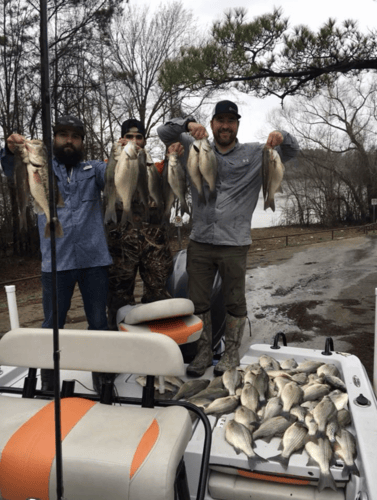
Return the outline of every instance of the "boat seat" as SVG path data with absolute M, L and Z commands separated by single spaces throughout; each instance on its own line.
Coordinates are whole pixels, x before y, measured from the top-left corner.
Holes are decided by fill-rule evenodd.
M 183 298 L 173 298 L 155 302 L 133 306 L 125 306 L 118 311 L 117 316 L 117 321 L 119 330 L 127 332 L 153 332 L 162 334 L 171 337 L 179 345 L 190 343 L 198 340 L 201 334 L 203 326 L 201 319 L 194 315 L 194 305 L 191 300 Z
M 61 399 L 61 417 L 64 497 L 83 500 L 114 500 L 135 499 L 174 500 L 176 475 L 181 465 L 184 452 L 192 434 L 192 425 L 188 410 L 182 406 L 142 407 L 131 405 L 114 406 L 79 397 Z M 9 500 L 36 498 L 43 500 L 56 498 L 55 446 L 54 435 L 54 402 L 35 398 L 30 399 L 0 394 L 0 497 Z M 110 331 L 60 330 L 60 365 L 62 369 L 155 375 L 184 375 L 184 365 L 179 346 L 170 338 L 160 334 L 130 333 L 126 335 Z M 0 365 L 27 367 L 53 368 L 53 330 L 19 328 L 6 333 L 0 341 Z

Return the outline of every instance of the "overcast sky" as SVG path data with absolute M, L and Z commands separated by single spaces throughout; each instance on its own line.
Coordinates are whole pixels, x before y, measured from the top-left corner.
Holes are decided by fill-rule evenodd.
M 334 18 L 339 22 L 349 19 L 357 20 L 360 29 L 367 32 L 368 28 L 376 28 L 377 20 L 377 0 L 316 0 L 309 2 L 301 0 L 287 0 L 283 2 L 267 0 L 236 0 L 233 4 L 227 0 L 204 0 L 197 2 L 190 0 L 181 0 L 185 8 L 192 11 L 199 24 L 209 31 L 213 21 L 222 18 L 224 11 L 228 10 L 229 6 L 246 8 L 248 13 L 247 19 L 251 20 L 256 16 L 272 12 L 274 7 L 282 7 L 284 16 L 289 18 L 289 27 L 304 24 L 315 30 L 330 18 Z M 242 116 L 239 133 L 240 142 L 262 141 L 261 133 L 267 131 L 265 118 L 268 111 L 280 106 L 280 100 L 274 97 L 259 99 L 240 93 L 238 102 L 240 114 Z M 131 0 L 130 4 L 146 4 L 154 8 L 161 4 L 160 0 Z

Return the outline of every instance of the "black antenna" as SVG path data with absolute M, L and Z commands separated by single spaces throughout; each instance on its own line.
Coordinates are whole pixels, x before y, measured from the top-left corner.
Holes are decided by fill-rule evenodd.
M 52 166 L 52 145 L 51 122 L 51 107 L 49 77 L 48 33 L 47 0 L 40 0 L 40 36 L 41 58 L 41 95 L 43 139 L 47 149 L 48 159 L 49 191 L 49 199 L 51 242 L 52 298 L 53 322 L 53 344 L 54 378 L 55 414 L 55 437 L 56 459 L 56 472 L 57 500 L 63 500 L 63 481 L 62 458 L 61 431 L 60 377 L 60 360 L 59 339 L 58 318 L 56 253 L 55 224 L 57 220 L 56 213 L 54 182 L 54 176 Z

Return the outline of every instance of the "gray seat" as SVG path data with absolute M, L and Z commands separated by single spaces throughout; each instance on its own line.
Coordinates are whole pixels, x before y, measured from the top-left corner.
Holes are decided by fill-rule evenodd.
M 187 409 L 181 406 L 145 407 L 130 405 L 115 406 L 77 397 L 61 399 L 62 440 L 64 494 L 66 498 L 101 500 L 136 499 L 175 500 L 177 470 L 181 469 L 184 452 L 192 433 L 192 423 Z M 56 486 L 55 469 L 54 402 L 33 398 L 22 398 L 11 395 L 0 395 L 0 497 L 10 500 L 14 498 L 55 498 Z M 111 373 L 129 373 L 153 375 L 184 375 L 184 365 L 178 345 L 170 338 L 160 334 L 126 333 L 104 331 L 60 330 L 61 368 L 71 370 L 101 371 Z M 11 366 L 52 368 L 52 331 L 48 329 L 17 329 L 9 332 L 0 340 L 0 364 Z M 202 478 L 199 496 L 203 498 L 206 479 Z

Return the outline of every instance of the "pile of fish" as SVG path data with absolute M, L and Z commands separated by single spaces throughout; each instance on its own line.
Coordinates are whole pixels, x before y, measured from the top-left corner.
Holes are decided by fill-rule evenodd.
M 15 144 L 14 174 L 18 204 L 20 209 L 20 229 L 27 229 L 26 209 L 29 202 L 29 196 L 33 196 L 34 206 L 34 211 L 38 214 L 45 213 L 47 220 L 44 233 L 45 238 L 50 238 L 50 223 L 49 196 L 48 164 L 47 151 L 42 140 L 28 140 L 22 138 L 22 141 Z M 63 198 L 57 188 L 55 175 L 54 177 L 55 197 L 57 201 L 57 207 L 63 207 L 64 203 Z M 63 232 L 61 224 L 55 215 L 55 233 L 57 237 L 63 237 Z
M 270 208 L 275 212 L 275 204 L 274 197 L 276 192 L 282 192 L 281 185 L 283 178 L 285 169 L 278 153 L 273 149 L 266 147 L 263 149 L 262 166 L 263 190 L 264 210 Z
M 237 453 L 244 453 L 248 458 L 250 469 L 254 469 L 256 464 L 268 461 L 279 462 L 286 470 L 292 453 L 300 453 L 304 448 L 309 456 L 308 465 L 318 464 L 320 471 L 318 489 L 331 488 L 335 490 L 336 486 L 330 470 L 331 465 L 339 458 L 344 462 L 343 475 L 359 474 L 355 464 L 356 444 L 354 436 L 347 428 L 351 421 L 351 416 L 348 410 L 348 397 L 345 385 L 336 366 L 316 361 L 306 361 L 298 364 L 293 358 L 280 363 L 270 356 L 262 355 L 257 362 L 246 367 L 226 371 L 223 375 L 210 381 L 206 379 L 191 380 L 179 385 L 173 381 L 170 389 L 177 391 L 172 400 L 184 399 L 202 408 L 207 415 L 213 415 L 218 418 L 224 415 L 234 414 L 225 426 L 225 438 L 233 447 Z M 281 438 L 280 446 L 281 454 L 265 459 L 257 455 L 254 449 L 255 440 L 262 439 L 269 442 L 273 437 Z

